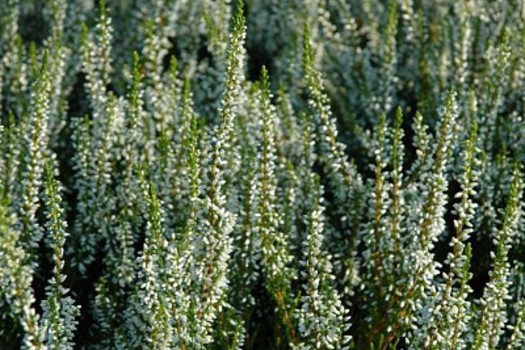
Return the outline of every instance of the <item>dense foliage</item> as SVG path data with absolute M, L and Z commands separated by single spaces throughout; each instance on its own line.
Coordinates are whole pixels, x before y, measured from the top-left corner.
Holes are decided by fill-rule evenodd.
M 244 0 L 44 0 L 0 0 L 0 349 L 357 349 L 361 350 L 418 349 L 525 349 L 525 222 L 521 214 L 525 152 L 525 2 L 521 0 Z

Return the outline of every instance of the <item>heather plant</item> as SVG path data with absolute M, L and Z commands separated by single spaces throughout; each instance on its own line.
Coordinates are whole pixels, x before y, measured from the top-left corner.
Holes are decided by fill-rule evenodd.
M 3 0 L 0 11 L 0 348 L 37 350 L 74 349 L 346 349 L 350 350 L 425 349 L 469 350 L 523 349 L 525 345 L 525 218 L 522 214 L 525 149 L 525 5 L 524 1 L 304 0 L 121 0 Z

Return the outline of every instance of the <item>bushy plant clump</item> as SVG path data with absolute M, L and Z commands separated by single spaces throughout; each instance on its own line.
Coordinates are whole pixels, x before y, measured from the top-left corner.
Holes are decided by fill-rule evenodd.
M 310 0 L 118 0 L 1 0 L 0 15 L 0 348 L 41 350 L 94 349 L 350 349 L 476 350 L 525 348 L 525 225 L 522 206 L 525 147 L 525 5 L 524 1 Z

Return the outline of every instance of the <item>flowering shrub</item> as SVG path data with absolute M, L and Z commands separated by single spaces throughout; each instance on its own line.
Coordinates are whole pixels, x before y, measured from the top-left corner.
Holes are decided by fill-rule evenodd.
M 93 349 L 355 349 L 372 350 L 405 349 L 452 350 L 525 349 L 525 223 L 522 213 L 525 152 L 525 1 L 308 0 L 118 0 L 3 0 L 0 12 L 0 348 L 42 350 Z

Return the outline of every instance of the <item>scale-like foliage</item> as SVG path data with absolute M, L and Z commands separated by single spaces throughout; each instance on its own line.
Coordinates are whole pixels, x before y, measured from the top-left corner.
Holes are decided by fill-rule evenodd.
M 350 350 L 425 349 L 522 349 L 525 343 L 524 258 L 525 249 L 522 170 L 525 159 L 525 6 L 523 1 L 307 0 L 99 0 L 0 0 L 0 349 L 14 349 L 346 349 Z

